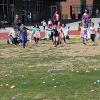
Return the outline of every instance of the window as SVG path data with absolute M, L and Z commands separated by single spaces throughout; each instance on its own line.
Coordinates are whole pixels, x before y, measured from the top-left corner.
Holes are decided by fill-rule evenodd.
M 10 2 L 10 4 L 14 4 L 14 0 L 10 0 L 9 4 Z
M 92 13 L 93 5 L 87 5 L 87 9 L 89 10 L 89 14 L 92 15 Z
M 42 12 L 43 10 L 43 0 L 36 0 L 36 12 Z
M 77 5 L 73 5 L 72 8 L 72 13 L 75 13 L 73 14 L 78 13 L 79 15 L 81 8 L 81 7 Z
M 8 0 L 0 0 L 0 5 L 3 4 L 8 4 Z
M 8 0 L 0 0 L 0 20 L 7 20 L 8 12 Z

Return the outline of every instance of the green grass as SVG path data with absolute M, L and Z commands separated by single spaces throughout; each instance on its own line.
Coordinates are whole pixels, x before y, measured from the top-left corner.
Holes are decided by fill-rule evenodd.
M 91 42 L 87 43 L 90 45 L 85 46 L 79 41 L 81 40 L 71 40 L 64 46 L 60 46 L 56 48 L 53 47 L 52 43 L 46 44 L 45 44 L 43 40 L 38 47 L 33 44 L 29 44 L 24 50 L 21 46 L 7 45 L 5 41 L 0 41 L 0 100 L 13 100 L 14 96 L 16 100 L 100 100 L 100 83 L 93 84 L 98 80 L 100 80 L 100 40 L 96 41 L 97 45 L 93 46 L 92 47 Z

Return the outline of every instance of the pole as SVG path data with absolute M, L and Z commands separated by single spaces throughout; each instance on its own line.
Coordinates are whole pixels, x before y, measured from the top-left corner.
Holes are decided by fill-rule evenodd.
M 3 10 L 3 28 L 5 24 L 5 10 L 4 5 L 5 7 L 4 0 L 2 0 L 2 4 Z
M 3 21 L 5 17 L 4 8 L 4 0 L 2 0 L 2 4 L 3 10 Z

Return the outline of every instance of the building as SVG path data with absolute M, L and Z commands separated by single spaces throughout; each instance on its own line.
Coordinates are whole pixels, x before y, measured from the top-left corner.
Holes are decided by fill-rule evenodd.
M 0 21 L 3 22 L 7 22 L 11 24 L 14 20 L 14 16 L 17 14 L 19 15 L 22 20 L 22 21 L 27 22 L 28 22 L 29 18 L 30 18 L 32 22 L 41 20 L 49 18 L 51 18 L 52 13 L 56 10 L 58 10 L 60 2 L 60 0 L 55 0 L 57 1 L 53 0 L 0 0 Z
M 84 9 L 88 8 L 86 9 L 88 9 L 90 14 L 92 14 L 93 4 L 93 0 L 66 0 L 68 1 L 64 1 L 60 3 L 61 11 L 62 19 L 72 19 L 70 18 L 75 19 L 79 19 L 84 11 Z
M 53 14 L 57 9 L 60 14 L 62 19 L 76 19 L 80 18 L 82 14 L 84 9 L 85 9 L 86 6 L 89 11 L 91 15 L 94 8 L 94 12 L 96 8 L 100 10 L 100 5 L 99 7 L 100 1 L 100 0 L 0 0 L 0 21 L 5 22 L 11 24 L 13 22 L 15 14 L 17 14 L 21 16 L 19 17 L 23 20 L 21 21 L 27 22 L 30 18 L 32 22 L 38 21 L 44 19 L 48 19 L 52 17 Z

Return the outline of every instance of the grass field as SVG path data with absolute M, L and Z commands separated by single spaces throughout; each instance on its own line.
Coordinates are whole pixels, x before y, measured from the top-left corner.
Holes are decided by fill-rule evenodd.
M 86 46 L 82 44 L 80 40 L 69 40 L 67 45 L 63 46 L 60 46 L 56 48 L 53 47 L 52 43 L 47 44 L 42 41 L 40 42 L 39 46 L 35 46 L 33 43 L 28 45 L 24 50 L 21 46 L 10 45 L 7 45 L 5 41 L 0 41 L 0 100 L 100 100 L 100 81 L 99 83 L 100 77 L 100 40 L 96 41 L 95 45 L 94 45 L 89 41 L 87 46 L 86 44 Z

